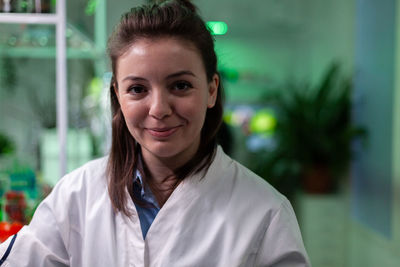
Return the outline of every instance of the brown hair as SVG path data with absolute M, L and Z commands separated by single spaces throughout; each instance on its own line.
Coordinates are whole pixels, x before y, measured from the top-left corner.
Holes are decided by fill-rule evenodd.
M 149 173 L 145 164 L 139 164 L 140 146 L 131 135 L 127 127 L 115 92 L 116 80 L 116 68 L 119 57 L 139 38 L 175 37 L 191 42 L 198 50 L 202 58 L 205 68 L 207 78 L 210 83 L 215 73 L 217 75 L 217 59 L 214 48 L 214 41 L 204 22 L 196 12 L 196 8 L 189 0 L 168 0 L 160 3 L 140 6 L 132 9 L 123 15 L 120 22 L 114 30 L 108 42 L 108 51 L 111 61 L 113 75 L 110 88 L 112 115 L 112 144 L 107 169 L 109 177 L 109 193 L 113 207 L 129 216 L 130 212 L 127 208 L 126 188 L 135 203 L 141 203 L 133 195 L 133 177 L 137 169 L 139 169 L 145 181 Z M 202 129 L 200 146 L 194 157 L 181 167 L 173 172 L 179 180 L 183 180 L 191 174 L 206 170 L 211 163 L 215 152 L 216 142 L 216 135 L 222 121 L 223 108 L 222 93 L 222 86 L 220 81 L 215 105 L 207 110 L 204 124 Z

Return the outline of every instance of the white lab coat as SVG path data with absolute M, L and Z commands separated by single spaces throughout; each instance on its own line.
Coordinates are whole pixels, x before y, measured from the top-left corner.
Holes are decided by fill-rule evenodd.
M 214 160 L 204 178 L 200 179 L 200 175 L 195 175 L 183 181 L 174 191 L 157 215 L 148 232 L 144 241 L 133 201 L 129 201 L 129 206 L 134 212 L 132 219 L 113 211 L 108 193 L 105 172 L 107 158 L 92 161 L 62 178 L 55 187 L 52 192 L 38 207 L 30 224 L 19 232 L 8 258 L 2 266 L 15 266 L 46 267 L 55 266 L 92 267 L 147 266 L 158 267 L 203 266 L 207 267 L 262 266 L 310 266 L 293 210 L 288 200 L 263 180 L 249 170 L 225 155 L 219 146 Z M 0 246 L 0 258 L 10 242 L 11 237 Z

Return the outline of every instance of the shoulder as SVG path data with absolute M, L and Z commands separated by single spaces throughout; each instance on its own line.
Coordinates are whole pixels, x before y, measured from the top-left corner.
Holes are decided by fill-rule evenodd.
M 214 160 L 215 160 L 214 172 L 220 173 L 220 175 L 224 177 L 224 182 L 230 184 L 234 184 L 240 194 L 263 201 L 266 201 L 274 205 L 279 206 L 284 202 L 287 201 L 286 197 L 284 196 L 265 180 L 243 165 L 235 160 L 231 158 L 223 152 L 223 150 L 219 147 Z
M 255 244 L 261 242 L 260 238 L 266 234 L 268 229 L 268 233 L 272 232 L 279 235 L 290 230 L 283 227 L 289 225 L 296 232 L 297 220 L 289 200 L 266 181 L 243 165 L 232 159 L 223 152 L 221 148 L 219 148 L 212 163 L 199 190 L 202 197 L 200 205 L 206 206 L 205 211 L 209 205 L 211 210 L 214 210 L 218 217 L 227 218 L 226 223 L 234 229 L 245 229 L 245 232 L 236 231 L 236 235 L 243 234 L 243 238 L 249 238 L 252 233 Z
M 87 219 L 86 217 L 89 211 L 93 214 L 104 214 L 106 210 L 111 209 L 111 205 L 109 199 L 106 175 L 107 157 L 103 157 L 89 162 L 77 169 L 69 173 L 60 179 L 51 192 L 41 203 L 35 213 L 34 218 L 40 225 L 44 217 L 53 217 L 55 223 L 63 234 L 65 240 L 69 240 L 69 229 L 83 229 L 82 225 Z
M 173 194 L 179 201 L 187 211 L 189 205 L 196 214 L 201 214 L 205 217 L 218 218 L 223 221 L 234 229 L 251 229 L 257 232 L 265 226 L 269 225 L 273 218 L 281 212 L 287 212 L 291 206 L 287 198 L 280 193 L 266 181 L 244 166 L 231 158 L 224 153 L 221 147 L 218 147 L 211 164 L 205 173 L 196 174 L 189 178 L 183 181 L 181 186 L 176 189 Z
M 67 174 L 59 180 L 48 197 L 43 202 L 48 205 L 52 206 L 53 209 L 68 208 L 73 206 L 80 209 L 87 205 L 89 205 L 99 199 L 108 194 L 106 172 L 107 163 L 108 157 L 104 157 L 99 159 L 93 160 L 87 163 L 75 170 Z M 74 211 L 78 213 L 78 210 Z

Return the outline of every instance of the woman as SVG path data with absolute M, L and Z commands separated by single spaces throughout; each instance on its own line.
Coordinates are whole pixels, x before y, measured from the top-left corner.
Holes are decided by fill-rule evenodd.
M 160 4 L 136 8 L 125 14 L 109 40 L 108 50 L 111 59 L 113 76 L 110 89 L 112 109 L 112 147 L 109 157 L 93 161 L 65 176 L 38 208 L 29 226 L 23 228 L 18 234 L 1 245 L 2 255 L 8 249 L 4 266 L 309 266 L 294 213 L 287 199 L 260 178 L 227 156 L 216 144 L 216 134 L 222 118 L 222 88 L 217 69 L 217 61 L 212 37 L 190 1 L 171 0 Z

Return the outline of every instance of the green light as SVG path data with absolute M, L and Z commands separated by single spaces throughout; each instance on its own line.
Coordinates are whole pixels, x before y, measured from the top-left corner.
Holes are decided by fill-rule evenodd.
M 216 35 L 223 35 L 227 32 L 228 28 L 227 24 L 225 22 L 219 21 L 208 21 L 206 24 L 209 29 L 211 33 L 211 34 Z
M 276 123 L 276 119 L 271 111 L 267 110 L 261 110 L 255 114 L 251 119 L 250 124 L 250 131 L 254 133 L 263 134 L 267 134 L 271 133 L 275 129 Z
M 227 109 L 224 113 L 223 117 L 223 121 L 227 124 L 229 125 L 233 125 L 232 119 L 233 113 L 231 111 L 227 111 Z
M 94 77 L 90 82 L 88 89 L 90 95 L 93 95 L 97 97 L 100 97 L 101 92 L 103 83 L 101 79 L 97 77 Z
M 98 2 L 97 0 L 89 0 L 89 1 L 85 9 L 85 13 L 87 16 L 91 16 L 95 13 Z
M 220 73 L 222 77 L 227 79 L 228 81 L 235 82 L 238 80 L 239 76 L 239 71 L 235 69 L 232 69 L 224 68 L 220 70 Z

